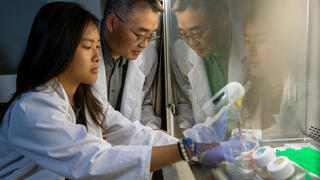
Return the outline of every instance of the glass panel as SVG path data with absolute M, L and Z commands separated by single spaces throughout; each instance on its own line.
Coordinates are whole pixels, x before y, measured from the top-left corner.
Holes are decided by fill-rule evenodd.
M 273 0 L 271 1 L 257 1 L 248 12 L 247 17 L 243 20 L 246 59 L 248 64 L 248 78 L 245 84 L 246 94 L 243 101 L 242 112 L 243 126 L 246 128 L 255 128 L 262 129 L 262 138 L 275 138 L 296 137 L 303 134 L 301 129 L 305 129 L 306 111 L 306 82 L 308 33 L 307 32 L 307 1 L 290 1 L 290 6 L 288 1 L 281 1 Z
M 204 121 L 203 117 L 199 117 L 199 113 L 212 116 L 218 113 L 223 106 L 229 106 L 233 113 L 240 111 L 242 127 L 258 134 L 264 138 L 271 138 L 298 137 L 303 134 L 301 129 L 305 130 L 306 108 L 307 40 L 307 1 L 296 0 L 291 2 L 277 0 L 265 1 L 240 1 L 200 0 L 190 0 L 186 1 L 178 0 L 171 3 L 171 26 L 169 27 L 171 43 L 171 59 L 172 75 L 176 107 L 175 123 L 182 130 L 193 126 Z M 220 106 L 211 102 L 212 110 L 205 109 L 205 104 L 224 87 L 229 83 L 235 81 L 241 83 L 245 90 L 245 95 L 239 108 L 232 108 L 233 101 L 228 97 Z M 230 114 L 225 137 L 229 137 L 232 131 L 239 126 L 235 121 L 237 114 Z
M 169 0 L 171 12 L 166 12 L 168 22 L 164 22 L 169 26 L 165 29 L 169 35 L 169 40 L 165 47 L 170 48 L 170 57 L 172 84 L 175 105 L 174 120 L 174 125 L 177 137 L 182 137 L 183 131 L 207 121 L 211 118 L 217 122 L 223 114 L 227 114 L 226 121 L 216 127 L 209 126 L 210 130 L 215 131 L 216 135 L 208 138 L 213 142 L 219 142 L 226 141 L 235 134 L 239 132 L 250 134 L 259 138 L 263 145 L 274 145 L 280 141 L 281 146 L 285 143 L 306 139 L 305 133 L 307 128 L 307 95 L 314 90 L 309 86 L 307 77 L 308 71 L 308 0 L 173 0 Z M 203 178 L 212 173 L 220 174 L 211 169 L 209 174 L 207 167 L 191 165 L 195 175 Z M 222 171 L 227 172 L 227 178 L 235 179 L 241 177 L 234 164 L 227 164 Z M 250 158 L 247 157 L 248 163 L 238 165 L 251 169 Z

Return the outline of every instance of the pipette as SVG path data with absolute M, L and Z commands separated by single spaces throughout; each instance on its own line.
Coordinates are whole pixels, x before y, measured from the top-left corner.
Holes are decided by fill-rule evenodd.
M 224 87 L 220 90 L 203 105 L 200 110 L 197 114 L 195 118 L 195 120 L 196 124 L 204 122 L 207 118 L 208 117 L 212 117 L 225 106 L 226 106 L 239 103 L 238 106 L 239 107 L 241 103 L 241 100 L 239 101 L 243 96 L 245 92 L 244 88 L 240 83 L 236 82 L 230 82 Z
M 243 96 L 234 103 L 235 106 L 240 108 L 240 115 L 237 119 L 238 123 L 237 121 L 239 134 L 242 150 L 242 152 L 246 152 L 246 148 L 243 140 L 243 132 L 241 123 L 242 117 L 241 108 L 241 104 L 243 97 Z

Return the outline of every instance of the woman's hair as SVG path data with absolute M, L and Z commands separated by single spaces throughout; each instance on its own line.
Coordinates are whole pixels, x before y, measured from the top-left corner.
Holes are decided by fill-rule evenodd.
M 22 94 L 33 90 L 38 86 L 43 84 L 62 73 L 69 65 L 80 42 L 83 32 L 89 25 L 91 22 L 98 26 L 98 19 L 93 15 L 78 5 L 79 4 L 64 2 L 53 2 L 45 5 L 40 9 L 35 18 L 30 32 L 25 51 L 18 67 L 16 86 L 16 91 L 2 112 L 0 122 L 1 123 L 5 113 L 12 102 Z M 94 97 L 92 90 L 91 85 L 84 84 L 80 84 L 75 94 L 75 105 L 84 110 L 85 106 L 96 125 L 101 125 L 100 117 L 103 117 L 102 106 L 100 102 Z M 84 113 L 80 113 L 81 118 L 87 119 L 86 118 Z
M 247 114 L 243 114 L 243 117 L 248 118 L 254 118 L 255 115 L 259 108 L 260 106 L 261 110 L 260 114 L 261 122 L 261 129 L 266 129 L 273 125 L 275 122 L 273 115 L 279 112 L 280 104 L 280 99 L 282 98 L 272 96 L 272 95 L 271 91 L 272 87 L 270 83 L 266 78 L 262 77 L 254 77 L 250 76 L 251 82 L 251 86 L 247 93 L 246 94 L 243 101 L 243 106 L 247 107 L 245 108 L 246 112 L 241 112 Z

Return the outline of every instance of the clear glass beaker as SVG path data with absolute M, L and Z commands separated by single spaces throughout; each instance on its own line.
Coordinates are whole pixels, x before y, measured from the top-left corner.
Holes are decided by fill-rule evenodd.
M 258 138 L 251 133 L 245 132 L 247 133 L 243 133 L 241 139 L 243 146 L 241 149 L 237 148 L 238 149 L 232 149 L 232 153 L 239 154 L 241 154 L 235 158 L 234 165 L 236 169 L 240 172 L 244 174 L 252 174 L 255 166 L 254 160 L 252 158 L 252 153 L 260 147 L 259 140 Z

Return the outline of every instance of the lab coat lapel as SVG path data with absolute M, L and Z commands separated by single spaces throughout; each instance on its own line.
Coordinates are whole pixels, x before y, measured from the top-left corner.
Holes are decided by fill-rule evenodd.
M 139 108 L 142 104 L 142 91 L 145 79 L 145 75 L 144 74 L 140 68 L 142 62 L 143 62 L 141 58 L 144 58 L 140 56 L 135 60 L 129 60 L 129 61 L 123 92 L 120 111 L 124 116 L 131 120 L 137 120 L 141 119 L 141 108 Z
M 64 89 L 56 77 L 49 81 L 44 85 L 37 87 L 36 90 L 48 91 L 49 93 L 53 90 L 64 100 L 65 106 L 67 108 L 68 114 L 72 117 L 67 119 L 73 123 L 76 123 L 76 118 L 73 110 L 66 93 Z
M 187 55 L 189 61 L 192 65 L 192 67 L 189 73 L 188 74 L 188 79 L 189 79 L 192 90 L 192 98 L 193 110 L 193 114 L 197 114 L 200 109 L 200 108 L 210 97 L 210 91 L 207 77 L 206 70 L 204 64 L 203 59 L 198 56 L 191 48 L 189 52 L 188 50 L 188 57 Z
M 103 58 L 99 63 L 98 70 L 98 77 L 96 83 L 93 84 L 94 94 L 95 92 L 96 96 L 100 97 L 103 102 L 108 102 L 108 96 L 107 91 L 108 93 L 106 82 L 107 82 L 106 78 L 105 65 Z M 101 50 L 100 53 L 102 53 Z
M 237 22 L 233 20 L 232 21 L 232 42 L 228 68 L 228 82 L 230 82 L 235 81 L 240 83 L 243 84 L 247 81 L 248 72 L 248 68 L 245 56 L 245 51 L 244 46 L 245 46 L 244 42 L 242 29 L 241 25 Z
M 102 138 L 102 130 L 99 126 L 94 123 L 90 115 L 89 114 L 87 107 L 85 107 L 85 109 L 86 113 L 85 113 L 87 121 L 85 122 L 87 122 L 86 126 L 87 128 L 87 132 L 92 135 Z
M 48 83 L 49 88 L 45 89 L 51 92 L 53 88 L 57 93 L 64 101 L 67 108 L 68 114 L 72 117 L 69 119 L 72 123 L 76 123 L 76 118 L 73 110 L 71 106 L 66 93 L 64 89 L 60 83 L 59 82 L 57 78 L 51 79 Z M 93 121 L 91 117 L 88 112 L 86 112 L 87 125 L 87 129 L 88 133 L 94 135 L 98 137 L 102 137 L 102 132 L 101 128 L 96 125 Z M 88 111 L 86 106 L 85 111 L 87 111 Z M 42 88 L 41 85 L 40 88 Z

